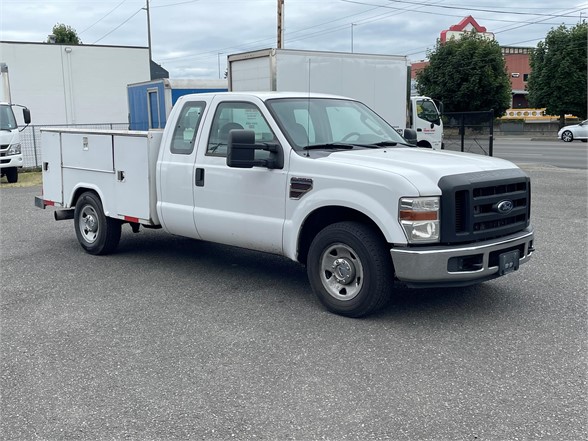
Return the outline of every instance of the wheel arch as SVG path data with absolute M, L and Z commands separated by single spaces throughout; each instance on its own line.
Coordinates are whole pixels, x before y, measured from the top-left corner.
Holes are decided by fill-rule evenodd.
M 74 207 L 79 199 L 83 193 L 88 192 L 94 193 L 99 199 L 102 205 L 104 199 L 99 189 L 91 185 L 80 185 L 73 189 L 70 199 L 69 207 Z
M 348 221 L 352 221 L 364 224 L 369 226 L 380 235 L 382 241 L 386 242 L 385 236 L 379 227 L 370 217 L 363 213 L 352 208 L 341 206 L 324 206 L 316 209 L 307 216 L 303 223 L 298 237 L 297 248 L 297 260 L 301 263 L 305 265 L 307 261 L 310 245 L 315 236 L 323 229 L 327 226 L 339 222 Z
M 429 142 L 425 140 L 422 140 L 417 142 L 417 147 L 430 148 L 432 148 L 432 146 Z

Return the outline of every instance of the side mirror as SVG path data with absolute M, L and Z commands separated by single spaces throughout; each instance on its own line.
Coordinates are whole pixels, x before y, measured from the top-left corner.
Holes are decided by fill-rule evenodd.
M 31 122 L 31 117 L 30 110 L 27 108 L 23 108 L 23 119 L 26 125 L 30 124 Z
M 254 131 L 248 130 L 231 130 L 229 133 L 226 162 L 229 167 L 242 168 L 252 168 L 254 164 L 255 148 L 255 135 Z
M 244 130 L 234 129 L 229 132 L 226 163 L 229 167 L 240 168 L 251 168 L 255 166 L 264 167 L 271 169 L 281 169 L 284 165 L 284 161 L 283 150 L 279 144 L 263 143 L 255 144 L 255 132 L 251 130 Z M 269 159 L 255 159 L 255 153 L 257 150 L 269 152 Z
M 437 107 L 440 115 L 443 115 L 444 113 L 444 105 L 442 101 L 434 99 L 435 100 L 433 100 Z
M 406 128 L 405 130 L 404 128 L 403 136 L 404 138 L 408 143 L 416 146 L 417 144 L 417 134 L 416 130 L 408 128 Z

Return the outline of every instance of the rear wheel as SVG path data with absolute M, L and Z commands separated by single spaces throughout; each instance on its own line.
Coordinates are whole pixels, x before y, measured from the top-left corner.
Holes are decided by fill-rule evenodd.
M 5 174 L 9 183 L 16 183 L 18 180 L 18 169 L 15 167 L 10 167 L 5 170 Z
M 313 290 L 323 305 L 331 312 L 352 317 L 360 317 L 371 313 L 384 306 L 389 299 L 393 281 L 392 276 L 393 272 L 391 259 L 385 243 L 379 234 L 372 227 L 356 222 L 340 222 L 326 227 L 316 235 L 310 247 L 307 264 L 307 273 Z
M 108 254 L 114 251 L 118 245 L 121 235 L 121 221 L 105 216 L 100 199 L 95 193 L 89 192 L 85 192 L 80 197 L 77 202 L 75 207 L 74 220 L 76 235 L 81 246 L 90 254 L 99 255 Z
M 566 142 L 570 142 L 573 141 L 574 138 L 572 132 L 568 130 L 567 130 L 562 133 L 562 140 Z

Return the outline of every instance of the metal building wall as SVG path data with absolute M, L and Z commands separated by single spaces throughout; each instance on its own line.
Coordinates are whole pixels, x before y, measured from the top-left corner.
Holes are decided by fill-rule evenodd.
M 12 97 L 13 102 L 27 106 L 31 111 L 33 124 L 38 125 L 117 123 L 126 123 L 128 119 L 127 84 L 150 80 L 149 52 L 147 47 L 99 46 L 93 45 L 69 45 L 42 43 L 12 42 L 1 41 L 0 46 L 0 61 L 7 63 L 9 68 Z

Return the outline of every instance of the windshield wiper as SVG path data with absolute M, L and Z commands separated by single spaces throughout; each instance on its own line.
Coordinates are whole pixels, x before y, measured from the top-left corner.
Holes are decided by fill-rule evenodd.
M 354 144 L 341 143 L 327 143 L 323 144 L 320 144 L 310 145 L 303 147 L 303 150 L 327 149 L 352 149 L 354 148 Z
M 390 147 L 397 146 L 398 144 L 407 146 L 414 147 L 414 145 L 403 142 L 389 141 L 382 141 L 378 142 L 369 144 L 362 144 L 354 143 L 353 145 L 362 147 L 371 148 Z
M 405 142 L 385 141 L 380 142 L 372 144 L 372 145 L 376 146 L 381 147 L 395 146 L 399 144 L 402 145 L 411 147 L 415 147 L 415 145 Z

